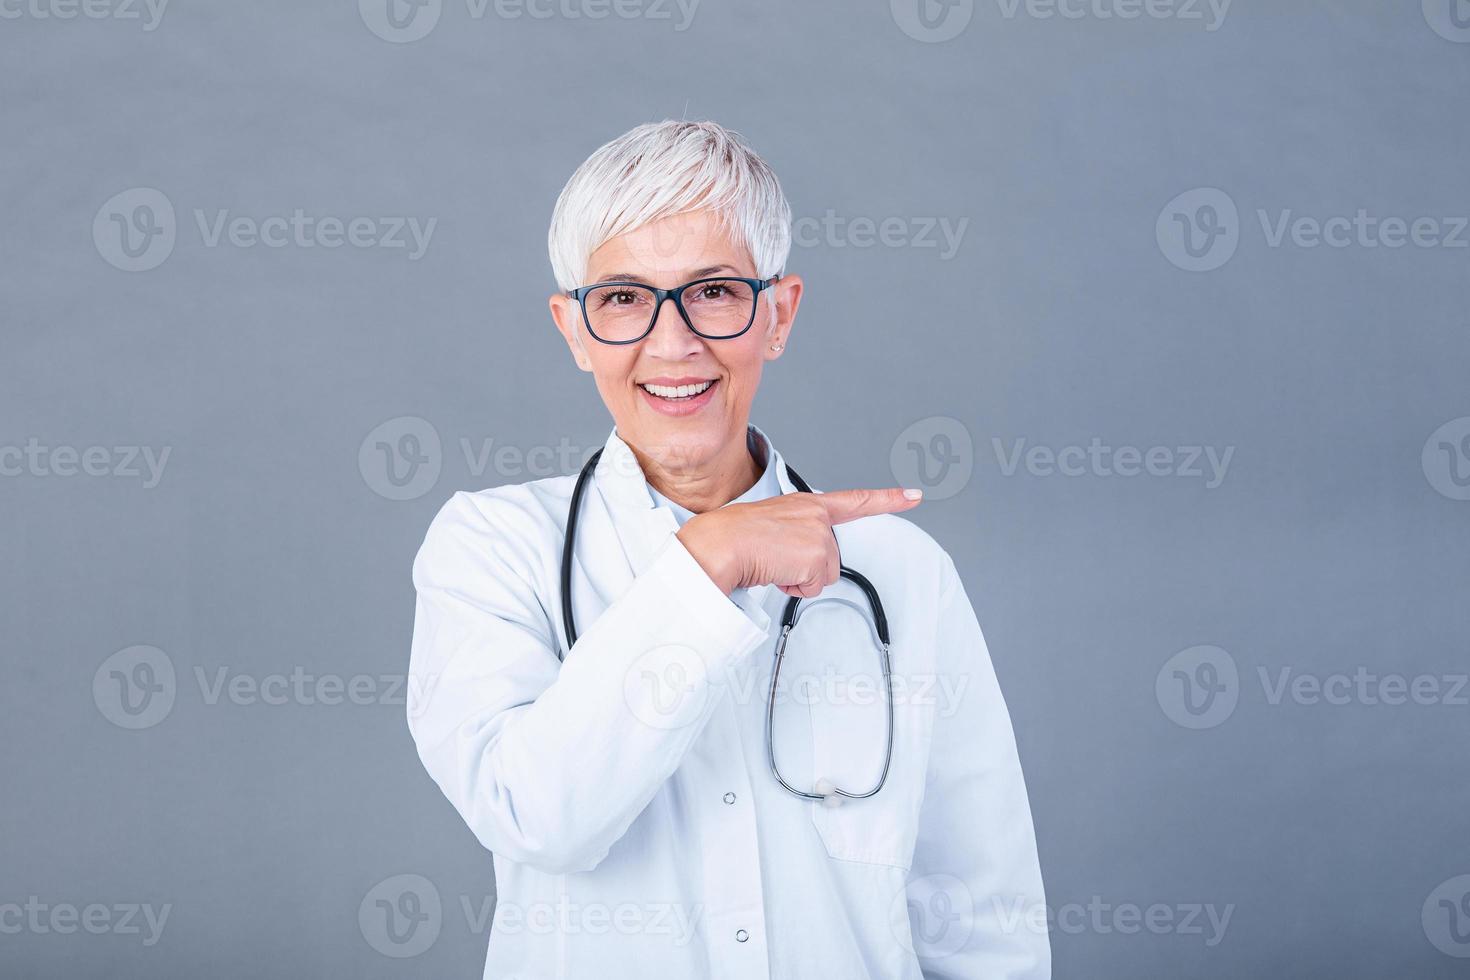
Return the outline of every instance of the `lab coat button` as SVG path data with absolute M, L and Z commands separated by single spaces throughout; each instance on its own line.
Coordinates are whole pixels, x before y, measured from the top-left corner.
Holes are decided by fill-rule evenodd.
M 736 795 L 732 792 L 728 792 L 724 794 L 723 799 L 724 803 L 732 805 L 736 802 Z
M 737 942 L 744 943 L 748 941 L 749 937 L 749 933 L 746 930 L 742 929 L 737 931 L 735 937 Z

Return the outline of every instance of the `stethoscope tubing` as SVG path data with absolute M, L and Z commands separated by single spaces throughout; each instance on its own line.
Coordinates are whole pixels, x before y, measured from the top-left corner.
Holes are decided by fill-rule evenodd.
M 878 591 L 864 575 L 842 564 L 839 576 L 853 582 L 864 594 L 869 603 L 880 654 L 884 683 L 886 715 L 886 744 L 883 767 L 873 787 L 861 794 L 834 787 L 833 795 L 856 800 L 873 797 L 884 785 L 891 766 L 895 726 L 888 622 Z M 588 460 L 580 472 L 571 497 L 560 570 L 561 600 L 567 652 L 572 649 L 578 637 L 572 600 L 571 571 L 574 558 L 576 528 L 586 487 L 604 450 L 598 449 Z M 802 597 L 791 596 L 783 609 L 780 633 L 776 644 L 765 721 L 765 734 L 769 766 L 778 783 L 790 793 L 802 799 L 826 802 L 830 796 L 801 790 L 788 782 L 781 774 L 775 755 L 773 731 L 775 702 L 781 668 L 787 644 L 798 620 Z M 812 493 L 810 486 L 788 465 L 785 471 L 798 492 Z

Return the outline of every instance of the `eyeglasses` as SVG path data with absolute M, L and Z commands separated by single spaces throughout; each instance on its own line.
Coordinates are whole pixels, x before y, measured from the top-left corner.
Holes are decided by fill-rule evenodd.
M 688 328 L 699 337 L 712 340 L 732 339 L 745 333 L 754 322 L 759 294 L 780 279 L 779 275 L 765 280 L 736 277 L 719 277 L 698 279 L 667 290 L 632 282 L 605 282 L 570 290 L 565 295 L 579 302 L 588 331 L 597 340 L 606 344 L 620 345 L 638 342 L 650 334 L 665 300 L 672 300 Z

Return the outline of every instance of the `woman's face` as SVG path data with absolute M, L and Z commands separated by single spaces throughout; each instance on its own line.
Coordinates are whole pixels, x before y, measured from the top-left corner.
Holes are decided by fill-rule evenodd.
M 772 346 L 786 344 L 803 288 L 798 276 L 785 276 L 774 285 L 775 303 L 762 294 L 751 329 L 733 339 L 707 340 L 690 331 L 672 301 L 663 304 L 651 333 L 638 343 L 619 345 L 602 344 L 588 333 L 577 302 L 559 294 L 550 298 L 551 313 L 582 371 L 590 371 L 624 441 L 667 470 L 698 474 L 736 444 L 743 453 L 750 410 L 765 362 L 782 354 Z M 590 258 L 585 285 L 612 280 L 638 282 L 666 289 L 700 278 L 725 275 L 754 278 L 757 273 L 749 253 L 732 242 L 713 213 L 702 211 L 668 217 L 604 243 Z M 701 386 L 708 382 L 708 389 L 692 396 L 667 398 L 677 386 Z M 655 395 L 647 386 L 665 391 Z

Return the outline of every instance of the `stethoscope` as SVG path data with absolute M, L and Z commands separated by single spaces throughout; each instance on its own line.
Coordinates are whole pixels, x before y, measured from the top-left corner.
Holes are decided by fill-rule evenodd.
M 769 766 L 774 777 L 783 788 L 798 798 L 832 804 L 839 798 L 858 800 L 874 796 L 884 785 L 892 760 L 894 729 L 894 711 L 888 624 L 878 592 L 866 577 L 845 565 L 840 565 L 840 575 L 854 583 L 866 595 L 882 669 L 887 720 L 885 756 L 882 769 L 874 785 L 865 792 L 855 793 L 833 786 L 829 793 L 803 791 L 786 780 L 781 773 L 776 759 L 773 735 L 775 701 L 781 668 L 789 638 L 799 619 L 803 600 L 799 597 L 790 597 L 782 614 L 780 634 L 775 647 L 772 675 L 765 720 L 765 736 Z M 581 470 L 571 498 L 560 570 L 562 611 L 568 652 L 578 638 L 572 602 L 571 574 L 580 504 L 588 481 L 603 453 L 600 449 L 594 453 Z M 791 483 L 802 493 L 814 492 L 788 464 L 786 471 Z M 856 605 L 842 599 L 831 599 L 845 604 Z

